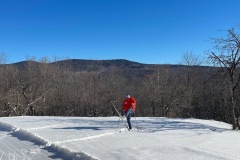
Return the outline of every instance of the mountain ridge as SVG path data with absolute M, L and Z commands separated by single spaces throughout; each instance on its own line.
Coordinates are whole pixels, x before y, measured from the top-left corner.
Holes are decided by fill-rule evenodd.
M 166 69 L 166 68 L 177 71 L 177 72 L 182 70 L 183 68 L 188 67 L 192 67 L 178 64 L 146 64 L 132 61 L 124 59 L 99 60 L 77 59 L 67 59 L 65 60 L 61 60 L 53 62 L 41 62 L 29 60 L 8 64 L 0 64 L 0 68 L 2 66 L 11 66 L 15 67 L 20 70 L 25 70 L 29 67 L 39 67 L 43 65 L 47 65 L 51 66 L 64 68 L 70 70 L 68 71 L 77 72 L 99 72 L 114 69 L 121 71 L 127 71 L 127 72 L 139 77 L 144 75 L 153 73 L 157 69 Z M 203 70 L 207 70 L 213 67 L 203 66 L 191 66 Z

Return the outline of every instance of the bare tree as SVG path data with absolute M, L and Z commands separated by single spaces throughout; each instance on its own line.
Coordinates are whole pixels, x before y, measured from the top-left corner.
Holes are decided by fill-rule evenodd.
M 7 116 L 15 115 L 19 115 L 19 110 L 21 106 L 19 102 L 20 102 L 20 100 L 18 92 L 19 88 L 18 81 L 16 78 L 18 75 L 19 74 L 17 69 L 12 66 L 2 66 L 0 69 L 0 97 L 1 109 L 1 113 L 0 115 Z
M 233 128 L 234 130 L 239 128 L 239 124 L 236 118 L 236 115 L 235 110 L 237 106 L 236 105 L 236 98 L 235 93 L 240 81 L 239 65 L 240 63 L 240 35 L 233 29 L 228 30 L 228 34 L 226 38 L 221 38 L 211 39 L 214 45 L 215 50 L 211 51 L 208 53 L 210 61 L 211 59 L 213 64 L 217 64 L 217 65 L 222 67 L 223 71 L 226 75 L 228 78 L 228 83 L 230 99 L 231 106 L 229 108 L 231 116 Z
M 7 60 L 7 57 L 5 53 L 4 52 L 0 54 L 0 64 L 5 64 Z
M 190 50 L 190 52 L 188 51 L 184 53 L 183 52 L 182 61 L 179 63 L 187 66 L 199 66 L 203 64 L 203 60 L 200 56 L 193 54 Z
M 147 102 L 148 100 L 148 105 L 151 112 L 151 116 L 169 116 L 174 107 L 176 107 L 178 103 L 182 100 L 185 90 L 185 86 L 181 85 L 181 82 L 179 82 L 179 75 L 174 73 L 174 71 L 169 69 L 170 68 L 164 68 L 162 69 L 157 69 L 155 73 L 151 75 L 147 78 L 145 80 L 143 83 L 143 87 L 146 97 L 145 97 Z
M 105 109 L 105 113 L 102 114 L 107 115 L 109 115 L 110 112 L 112 115 L 116 115 L 116 113 L 112 106 L 111 105 L 110 101 L 116 101 L 117 105 L 121 105 L 117 108 L 120 109 L 122 109 L 122 103 L 121 103 L 123 99 L 122 100 L 123 95 L 125 95 L 127 91 L 126 90 L 130 88 L 127 85 L 126 80 L 117 69 L 118 68 L 114 67 L 107 70 L 109 71 L 105 73 L 101 76 L 101 80 L 100 78 L 102 88 L 101 89 L 101 95 L 104 95 L 104 97 L 107 97 L 103 100 L 107 103 L 105 105 L 109 106 L 109 107 Z
M 202 63 L 203 65 L 203 59 L 199 56 L 196 55 L 191 52 L 185 52 L 184 54 L 183 52 L 182 60 L 181 64 L 183 65 L 184 69 L 180 78 L 182 82 L 182 83 L 185 87 L 184 97 L 183 102 L 184 104 L 183 108 L 185 108 L 184 112 L 190 117 L 192 117 L 190 113 L 193 107 L 192 104 L 193 100 L 194 102 L 194 97 L 196 97 L 198 92 L 199 92 L 199 84 L 201 83 L 199 78 L 200 76 L 199 67 Z M 179 85 L 181 85 L 180 82 Z

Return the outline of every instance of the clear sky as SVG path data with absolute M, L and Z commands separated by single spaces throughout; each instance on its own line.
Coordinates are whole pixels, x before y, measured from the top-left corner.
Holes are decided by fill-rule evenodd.
M 34 56 L 38 58 L 46 56 L 50 58 L 56 56 L 60 58 L 91 59 L 125 59 L 142 63 L 159 64 L 169 63 L 174 64 L 179 63 L 184 52 L 191 52 L 197 55 L 203 55 L 205 50 L 210 48 L 209 38 L 215 38 L 223 36 L 227 33 L 222 30 L 227 30 L 234 27 L 240 23 L 240 14 L 239 12 L 240 0 L 0 0 L 0 53 L 6 53 L 8 62 L 11 63 L 26 60 L 26 57 L 30 57 Z

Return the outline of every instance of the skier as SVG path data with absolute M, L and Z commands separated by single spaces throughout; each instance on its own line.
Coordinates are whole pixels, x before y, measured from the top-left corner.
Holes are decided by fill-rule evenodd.
M 129 129 L 132 129 L 131 122 L 131 117 L 134 112 L 135 112 L 136 108 L 136 100 L 128 94 L 126 94 L 126 97 L 124 101 L 123 102 L 123 110 L 127 119 Z

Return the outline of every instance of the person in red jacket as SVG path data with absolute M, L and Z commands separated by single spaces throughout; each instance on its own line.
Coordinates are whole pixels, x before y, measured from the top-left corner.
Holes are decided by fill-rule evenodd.
M 130 130 L 131 128 L 132 130 L 131 121 L 131 117 L 134 112 L 135 112 L 136 108 L 136 100 L 128 94 L 126 94 L 126 98 L 123 102 L 123 110 L 127 119 L 128 125 Z

